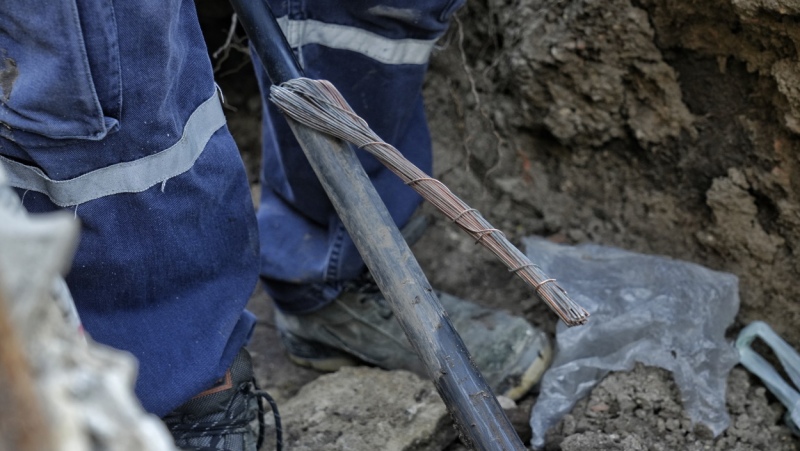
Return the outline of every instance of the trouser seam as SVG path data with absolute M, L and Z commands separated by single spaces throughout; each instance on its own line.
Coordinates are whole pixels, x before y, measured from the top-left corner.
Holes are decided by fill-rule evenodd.
M 325 276 L 325 282 L 333 282 L 339 280 L 341 256 L 346 231 L 342 223 L 338 223 L 336 227 L 336 231 L 334 236 Z
M 297 33 L 293 28 L 301 28 L 302 20 L 306 19 L 306 9 L 304 0 L 287 0 L 287 16 L 289 19 L 287 33 L 290 36 L 297 34 L 302 34 L 305 30 L 299 29 Z M 303 54 L 303 46 L 298 46 L 293 49 L 298 62 L 302 68 L 305 68 L 305 64 Z M 291 19 L 298 19 L 297 23 L 291 20 Z

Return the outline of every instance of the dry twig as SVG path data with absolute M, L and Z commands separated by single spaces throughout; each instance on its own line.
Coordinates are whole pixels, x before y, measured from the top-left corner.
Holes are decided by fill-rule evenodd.
M 231 17 L 231 24 L 224 44 L 214 51 L 212 58 L 217 61 L 212 71 L 217 74 L 217 78 L 222 78 L 226 76 L 239 71 L 251 61 L 249 48 L 246 43 L 246 37 L 237 37 L 236 32 L 238 21 L 238 16 L 234 13 Z M 235 50 L 247 56 L 234 68 L 218 74 L 221 69 L 223 64 L 230 56 L 231 50 Z

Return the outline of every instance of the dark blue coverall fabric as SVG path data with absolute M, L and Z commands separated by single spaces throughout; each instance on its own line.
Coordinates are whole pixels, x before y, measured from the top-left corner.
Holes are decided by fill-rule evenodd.
M 140 362 L 136 391 L 146 410 L 162 416 L 219 379 L 252 332 L 254 317 L 244 309 L 259 274 L 280 308 L 295 312 L 313 311 L 338 295 L 343 282 L 363 272 L 362 262 L 285 123 L 270 105 L 265 105 L 263 191 L 257 221 L 241 159 L 227 127 L 216 130 L 190 170 L 142 191 L 113 194 L 68 207 L 82 223 L 80 244 L 67 280 L 87 331 L 95 340 L 132 353 Z M 108 166 L 152 156 L 179 142 L 189 115 L 216 92 L 212 70 L 192 0 L 61 0 L 12 0 L 0 15 L 0 156 L 34 167 L 53 180 L 68 180 Z M 372 127 L 422 168 L 431 170 L 430 144 L 420 93 L 426 64 L 385 65 L 355 52 L 313 44 L 299 49 L 308 76 L 331 80 Z M 391 38 L 434 39 L 445 30 L 447 18 L 462 0 L 325 2 L 321 1 L 271 2 L 277 16 L 349 25 Z M 361 159 L 395 220 L 402 225 L 420 202 L 416 195 L 370 157 Z M 29 212 L 46 212 L 60 209 L 44 193 L 18 190 Z M 389 13 L 394 8 L 418 11 L 415 20 Z M 256 70 L 263 89 L 269 85 L 262 72 Z

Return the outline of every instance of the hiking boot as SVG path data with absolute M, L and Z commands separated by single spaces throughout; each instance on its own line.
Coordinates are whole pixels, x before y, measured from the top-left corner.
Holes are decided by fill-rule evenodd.
M 266 393 L 257 389 L 255 382 L 250 354 L 242 348 L 224 377 L 213 387 L 196 396 L 164 417 L 163 421 L 174 437 L 176 445 L 180 450 L 201 451 L 221 450 L 230 451 L 255 451 L 260 448 L 264 432 L 264 409 L 260 398 L 266 398 L 273 410 L 278 438 L 278 450 L 281 450 L 281 435 L 280 420 L 275 403 Z
M 424 376 L 425 370 L 384 297 L 375 284 L 362 282 L 349 287 L 334 301 L 320 310 L 304 315 L 293 315 L 276 310 L 276 325 L 291 360 L 300 365 L 324 371 L 334 371 L 343 366 L 364 362 L 386 369 L 405 369 Z M 541 378 L 551 359 L 551 349 L 547 335 L 522 319 L 501 311 L 491 310 L 447 294 L 436 292 L 452 323 L 464 341 L 475 363 L 494 392 L 517 401 Z

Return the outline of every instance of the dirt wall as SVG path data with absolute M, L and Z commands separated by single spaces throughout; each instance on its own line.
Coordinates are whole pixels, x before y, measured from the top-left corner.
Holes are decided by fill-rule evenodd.
M 564 242 L 596 242 L 689 260 L 737 274 L 741 280 L 741 323 L 764 319 L 795 346 L 800 346 L 798 273 L 800 269 L 794 255 L 800 248 L 799 146 L 800 120 L 800 91 L 797 46 L 800 41 L 800 2 L 761 1 L 615 0 L 474 0 L 469 3 L 433 61 L 426 93 L 438 156 L 437 172 L 484 205 L 486 215 L 517 234 L 542 233 Z

